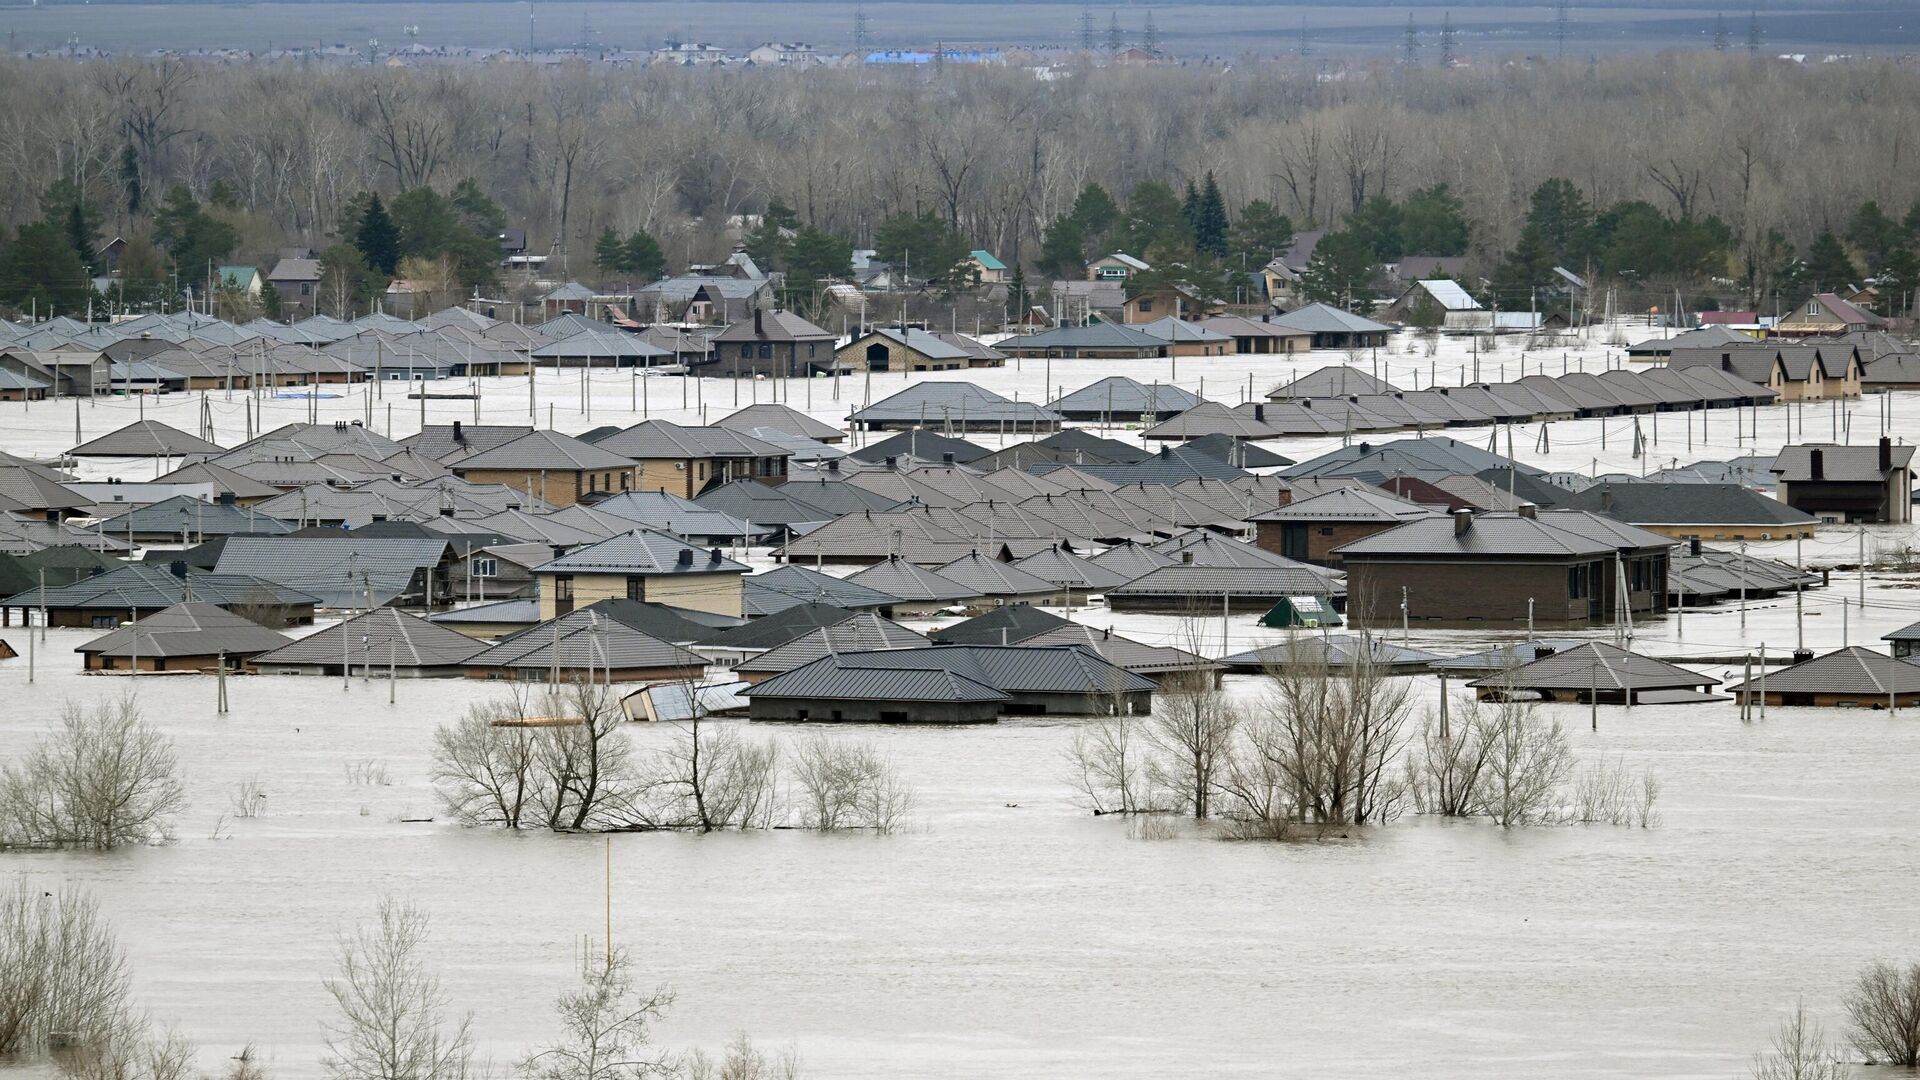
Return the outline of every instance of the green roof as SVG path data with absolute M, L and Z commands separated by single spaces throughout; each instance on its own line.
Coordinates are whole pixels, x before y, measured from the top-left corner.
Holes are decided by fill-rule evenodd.
M 218 267 L 217 274 L 223 287 L 246 287 L 258 274 L 257 267 L 250 265 L 227 265 Z
M 986 250 L 975 250 L 970 252 L 971 258 L 978 263 L 983 270 L 990 271 L 1006 270 L 1006 265 Z

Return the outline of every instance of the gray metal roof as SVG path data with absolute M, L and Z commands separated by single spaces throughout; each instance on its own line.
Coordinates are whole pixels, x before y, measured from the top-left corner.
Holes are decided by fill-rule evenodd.
M 362 538 L 347 534 L 335 537 L 276 537 L 230 536 L 215 567 L 218 574 L 253 575 L 318 598 L 323 607 L 354 608 L 367 606 L 370 592 L 372 606 L 379 607 L 408 592 L 415 575 L 438 564 L 447 554 L 448 544 L 445 539 L 390 539 Z
M 1147 333 L 1136 327 L 1102 321 L 1083 326 L 1065 326 L 1005 339 L 998 343 L 1000 350 L 1011 353 L 1031 353 L 1054 349 L 1112 350 L 1136 350 L 1146 355 L 1158 356 L 1169 346 L 1166 340 Z
M 1812 526 L 1817 520 L 1811 515 L 1739 485 L 1677 482 L 1639 482 L 1620 484 L 1599 484 L 1558 500 L 1561 507 L 1594 511 L 1619 520 L 1639 525 L 1749 525 Z
M 1090 649 L 1105 660 L 1131 672 L 1146 674 L 1160 674 L 1179 671 L 1212 671 L 1222 666 L 1197 654 L 1173 647 L 1151 645 L 1079 623 L 1069 622 L 1025 639 L 1021 644 L 1027 647 L 1074 646 Z
M 976 547 L 972 538 L 936 523 L 924 512 L 902 511 L 894 512 L 854 512 L 838 518 L 804 536 L 792 540 L 781 550 L 790 562 L 833 557 L 836 561 L 899 556 L 918 564 L 939 565 L 959 557 Z M 872 585 L 890 593 L 895 591 L 876 581 Z
M 1766 693 L 1873 695 L 1920 692 L 1920 666 L 1861 646 L 1850 646 L 1783 669 L 1766 673 L 1764 679 Z M 1733 693 L 1758 692 L 1762 679 L 1757 678 L 1729 687 Z
M 1463 655 L 1436 660 L 1428 666 L 1435 671 L 1479 675 L 1516 668 L 1538 659 L 1543 651 L 1551 653 L 1571 649 L 1586 643 L 1586 639 L 1572 638 L 1533 638 Z
M 863 612 L 825 626 L 816 627 L 737 665 L 734 670 L 745 673 L 778 673 L 800 667 L 832 654 L 915 647 L 930 644 L 930 638 L 871 612 Z
M 274 649 L 289 643 L 288 637 L 209 602 L 193 601 L 173 605 L 77 647 L 76 652 L 109 656 L 175 657 L 180 656 L 212 656 L 224 652 L 237 659 Z
M 530 354 L 534 359 L 614 359 L 645 359 L 670 357 L 674 354 L 639 337 L 611 327 L 599 327 L 586 329 L 533 349 Z
M 769 402 L 749 405 L 713 422 L 711 426 L 751 434 L 754 428 L 769 427 L 802 437 L 823 441 L 841 440 L 846 437 L 846 432 L 784 404 Z
M 813 324 L 795 313 L 787 311 L 761 311 L 756 318 L 747 318 L 729 325 L 712 339 L 715 344 L 747 342 L 830 342 L 836 339 L 834 333 Z
M 462 458 L 452 464 L 456 473 L 472 470 L 496 470 L 519 471 L 529 470 L 576 471 L 616 469 L 631 469 L 633 461 L 602 446 L 596 446 L 557 432 L 540 430 Z
M 223 606 L 302 606 L 316 604 L 316 597 L 264 577 L 227 573 L 175 575 L 159 565 L 131 564 L 64 585 L 26 590 L 1 602 L 8 606 L 34 605 L 57 609 L 119 608 L 131 610 L 160 610 L 188 599 L 203 600 Z
M 788 565 L 744 578 L 744 605 L 749 615 L 764 615 L 800 604 L 821 603 L 848 609 L 886 607 L 900 599 L 891 593 L 796 565 Z
M 1145 413 L 1172 415 L 1197 405 L 1203 400 L 1197 395 L 1174 384 L 1144 384 L 1125 376 L 1109 376 L 1065 395 L 1048 404 L 1048 408 L 1064 416 L 1089 417 L 1113 413 L 1124 414 Z
M 535 429 L 529 425 L 479 425 L 457 423 L 449 425 L 429 425 L 414 435 L 402 440 L 400 445 L 427 458 L 440 461 L 454 455 L 467 455 L 506 444 L 533 433 Z
M 1218 402 L 1204 401 L 1172 418 L 1155 425 L 1142 433 L 1142 439 L 1191 439 L 1217 433 L 1238 439 L 1261 439 L 1278 437 L 1281 432 L 1250 413 L 1243 413 Z
M 853 450 L 848 455 L 857 460 L 872 463 L 884 462 L 889 458 L 907 457 L 929 462 L 942 461 L 951 453 L 954 464 L 967 464 L 989 456 L 993 451 L 966 440 L 915 427 Z
M 1636 654 L 1606 642 L 1588 641 L 1563 651 L 1552 652 L 1514 670 L 1500 672 L 1475 681 L 1470 686 L 1530 690 L 1633 689 L 1690 688 L 1717 685 L 1720 680 L 1649 657 Z
M 836 512 L 810 504 L 782 487 L 774 487 L 749 479 L 734 480 L 704 493 L 693 501 L 700 506 L 718 511 L 743 521 L 749 520 L 760 526 L 780 526 L 812 522 L 825 522 L 837 516 Z
M 937 568 L 940 576 L 973 590 L 975 595 L 985 597 L 1046 596 L 1058 590 L 1052 582 L 1011 565 L 973 551 Z
M 1859 445 L 1817 444 L 1788 445 L 1780 450 L 1770 471 L 1784 482 L 1806 482 L 1812 480 L 1811 463 L 1813 450 L 1820 450 L 1822 458 L 1822 479 L 1826 482 L 1881 482 L 1886 474 L 1879 466 L 1879 447 L 1873 444 Z M 1891 467 L 1903 469 L 1910 466 L 1915 450 L 1912 446 L 1893 445 L 1889 449 Z
M 1341 365 L 1330 365 L 1297 377 L 1270 390 L 1267 395 L 1269 401 L 1278 401 L 1299 398 L 1310 398 L 1367 394 L 1390 394 L 1398 392 L 1398 388 L 1386 381 L 1353 367 Z
M 1146 545 L 1127 542 L 1109 548 L 1087 560 L 1092 564 L 1121 575 L 1128 581 L 1134 580 L 1162 566 L 1178 565 L 1179 560 L 1172 556 L 1163 554 Z
M 1486 513 L 1473 515 L 1471 527 L 1457 535 L 1454 514 L 1416 520 L 1336 548 L 1342 556 L 1399 555 L 1437 557 L 1560 557 L 1610 554 L 1621 550 L 1674 547 L 1677 541 L 1582 510 L 1556 510 L 1527 517 L 1517 513 Z
M 1127 574 L 1064 551 L 1058 547 L 1051 545 L 1045 549 L 1015 561 L 1012 565 L 1023 571 L 1050 582 L 1059 588 L 1086 591 L 1099 591 L 1122 584 L 1131 579 Z
M 855 422 L 908 422 L 937 425 L 944 421 L 1029 423 L 1057 424 L 1062 418 L 1058 414 L 1030 402 L 1015 402 L 974 383 L 945 381 L 923 381 L 851 415 Z
M 1379 444 L 1364 442 L 1340 448 L 1286 469 L 1280 474 L 1288 478 L 1318 476 L 1350 476 L 1386 478 L 1395 475 L 1409 475 L 1425 479 L 1457 475 L 1473 475 L 1484 469 L 1514 466 L 1522 473 L 1538 474 L 1542 470 L 1526 465 L 1512 463 L 1505 457 L 1449 437 L 1414 438 Z
M 821 628 L 842 622 L 853 617 L 855 612 L 831 604 L 801 603 L 754 618 L 739 625 L 706 633 L 694 643 L 700 649 L 755 651 L 775 648 Z
M 1313 303 L 1274 318 L 1273 323 L 1286 328 L 1311 333 L 1387 333 L 1393 328 L 1323 303 Z
M 80 444 L 67 451 L 70 456 L 138 457 L 180 456 L 190 454 L 221 454 L 225 448 L 155 420 L 138 420 L 121 428 Z
M 782 458 L 791 456 L 788 450 L 727 428 L 683 426 L 662 420 L 648 420 L 604 438 L 596 444 L 603 449 L 636 460 L 693 460 L 698 459 L 763 457 Z
M 1153 570 L 1123 585 L 1108 590 L 1108 598 L 1132 596 L 1192 596 L 1195 610 L 1203 616 L 1210 612 L 1211 599 L 1224 596 L 1274 598 L 1295 595 L 1341 596 L 1346 594 L 1346 584 L 1340 575 L 1303 564 L 1288 566 L 1226 566 L 1172 565 Z
M 295 531 L 296 526 L 257 509 L 229 503 L 206 502 L 188 495 L 177 495 L 148 505 L 134 507 L 121 514 L 101 520 L 89 528 L 104 535 L 163 535 L 174 537 L 190 534 L 196 538 L 229 535 L 279 535 Z
M 732 515 L 667 492 L 627 491 L 594 502 L 591 508 L 603 514 L 617 516 L 675 536 L 740 538 L 761 536 L 770 531 L 768 522 L 749 523 Z
M 830 699 L 846 696 L 845 687 L 862 685 L 865 671 L 941 671 L 1005 693 L 1110 694 L 1153 690 L 1153 681 L 1114 665 L 1083 646 L 1007 647 L 973 645 L 937 646 L 830 655 L 754 686 L 749 695 Z
M 1338 521 L 1395 522 L 1434 515 L 1432 509 L 1376 491 L 1357 488 L 1341 488 L 1257 514 L 1248 521 Z
M 1038 607 L 1024 604 L 999 606 L 981 615 L 932 631 L 932 639 L 942 644 L 1011 645 L 1020 643 L 1058 628 L 1075 625 L 1069 620 Z
M 750 569 L 746 565 L 725 557 L 718 549 L 704 550 L 657 530 L 636 527 L 632 532 L 595 543 L 533 568 L 539 573 L 677 574 L 747 573 Z
M 563 672 L 591 667 L 611 669 L 705 667 L 706 661 L 697 654 L 590 609 L 581 609 L 522 631 L 470 657 L 469 666 L 545 670 L 558 666 Z
M 896 597 L 903 601 L 942 602 L 976 598 L 982 595 L 970 587 L 923 568 L 898 556 L 892 556 L 850 576 L 845 580 L 872 588 Z
M 1385 638 L 1369 635 L 1299 633 L 1277 643 L 1223 657 L 1221 663 L 1238 668 L 1255 668 L 1284 667 L 1296 664 L 1323 664 L 1337 668 L 1368 664 L 1390 667 L 1425 666 L 1442 659 L 1438 654 L 1394 644 Z
M 898 669 L 861 666 L 862 653 L 847 657 L 829 656 L 804 667 L 784 672 L 741 692 L 748 697 L 825 700 L 947 703 L 960 702 L 999 702 L 1011 696 L 957 672 L 940 669 Z
M 355 667 L 384 667 L 391 661 L 397 668 L 414 669 L 458 666 L 489 646 L 459 632 L 393 608 L 377 608 L 310 635 L 257 658 L 255 666 L 265 669 L 275 664 L 328 666 L 342 664 L 343 657 Z

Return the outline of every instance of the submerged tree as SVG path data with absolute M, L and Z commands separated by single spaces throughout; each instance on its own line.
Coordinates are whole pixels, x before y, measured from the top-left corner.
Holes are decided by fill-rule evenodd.
M 449 1019 L 447 1002 L 438 978 L 430 970 L 423 950 L 428 937 L 428 916 L 410 903 L 386 897 L 378 905 L 375 921 L 340 935 L 336 951 L 339 973 L 324 984 L 339 1013 L 326 1028 L 327 1057 L 322 1063 L 333 1080 L 464 1080 L 469 1075 L 474 1052 L 471 1018 Z
M 177 759 L 170 739 L 144 721 L 136 701 L 129 697 L 114 701 L 102 701 L 89 708 L 71 700 L 64 706 L 60 727 L 29 751 L 21 761 L 0 771 L 0 845 L 108 848 L 170 839 L 172 821 L 187 805 L 186 797 L 178 777 Z

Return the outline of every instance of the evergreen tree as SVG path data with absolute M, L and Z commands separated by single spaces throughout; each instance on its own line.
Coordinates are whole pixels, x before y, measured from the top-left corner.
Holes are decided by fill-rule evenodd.
M 1402 238 L 1402 212 L 1400 207 L 1389 198 L 1377 197 L 1368 201 L 1346 219 L 1345 231 L 1367 247 L 1376 262 L 1397 262 L 1406 251 Z
M 238 243 L 238 235 L 233 227 L 205 212 L 184 186 L 175 186 L 168 191 L 154 219 L 154 239 L 170 255 L 183 283 L 196 281 L 211 273 L 213 266 L 227 257 Z
M 214 181 L 208 192 L 208 202 L 211 206 L 225 210 L 239 210 L 242 205 L 237 191 L 222 177 Z
M 1087 256 L 1087 240 L 1082 225 L 1071 213 L 1058 218 L 1049 224 L 1043 235 L 1038 263 L 1042 271 L 1056 278 L 1070 279 L 1082 277 Z
M 353 243 L 368 267 L 381 274 L 393 275 L 401 255 L 398 230 L 377 192 L 369 193 L 354 229 Z
M 97 252 L 100 228 L 97 214 L 82 189 L 71 180 L 54 181 L 42 195 L 40 201 L 42 220 L 58 224 L 69 240 L 81 262 L 91 269 Z
M 1377 267 L 1372 251 L 1363 239 L 1345 230 L 1328 233 L 1321 238 L 1301 278 L 1301 292 L 1306 298 L 1357 311 L 1365 309 L 1372 298 L 1371 286 Z
M 1025 318 L 1028 308 L 1028 299 L 1026 279 L 1023 267 L 1016 262 L 1012 269 L 1007 287 L 1005 308 L 1006 322 L 1015 325 Z
M 1903 317 L 1911 314 L 1915 290 L 1920 288 L 1920 260 L 1911 244 L 1901 244 L 1890 251 L 1881 269 L 1882 277 L 1879 300 L 1880 314 L 1890 317 Z
M 1851 217 L 1846 229 L 1845 239 L 1859 252 L 1868 272 L 1877 272 L 1890 253 L 1902 240 L 1902 226 L 1883 212 L 1875 201 L 1870 200 L 1863 203 Z
M 277 289 L 270 281 L 264 281 L 258 298 L 263 313 L 266 317 L 277 320 L 282 317 L 282 301 Z
M 1209 170 L 1205 177 L 1199 200 L 1195 232 L 1195 247 L 1201 252 L 1217 258 L 1225 258 L 1228 253 L 1229 222 L 1224 200 L 1213 173 Z
M 1234 264 L 1249 270 L 1265 266 L 1290 245 L 1295 228 L 1289 217 L 1264 200 L 1256 200 L 1243 207 L 1228 234 L 1229 255 Z
M 44 315 L 81 312 L 85 308 L 92 290 L 89 274 L 59 222 L 41 221 L 22 226 L 13 240 L 0 254 L 0 300 L 19 310 L 36 309 Z
M 1410 194 L 1400 208 L 1399 238 L 1404 254 L 1449 257 L 1465 255 L 1469 249 L 1470 229 L 1462 203 L 1451 192 L 1446 184 L 1438 184 Z
M 1186 224 L 1189 235 L 1197 241 L 1200 227 L 1201 201 L 1200 194 L 1190 179 L 1187 183 L 1181 204 L 1181 212 Z
M 475 179 L 469 177 L 458 182 L 448 196 L 448 200 L 456 213 L 469 229 L 482 236 L 498 241 L 506 226 L 506 213 L 483 191 Z
M 455 276 L 463 290 L 491 285 L 497 274 L 499 258 L 498 232 L 484 220 L 476 220 L 471 208 L 424 185 L 395 196 L 387 213 L 398 235 L 397 248 L 400 259 L 418 258 L 430 261 L 445 258 L 453 264 Z M 378 271 L 382 267 L 369 253 L 368 264 Z
M 626 265 L 626 247 L 611 225 L 605 227 L 595 243 L 594 250 L 594 265 L 603 275 L 614 275 L 624 272 Z
M 1509 310 L 1522 310 L 1533 306 L 1537 288 L 1553 281 L 1553 268 L 1557 265 L 1552 249 L 1540 228 L 1532 223 L 1524 227 L 1514 248 L 1506 253 L 1492 276 L 1489 294 L 1484 297 L 1492 307 Z
M 924 278 L 948 290 L 960 287 L 969 268 L 965 264 L 970 250 L 966 240 L 938 215 L 929 211 L 921 214 L 896 214 L 884 220 L 874 233 L 873 244 L 876 257 L 892 266 L 910 268 L 912 275 Z
M 643 282 L 650 282 L 664 276 L 666 265 L 664 253 L 658 241 L 644 231 L 637 231 L 628 237 L 623 247 L 624 272 Z
M 764 268 L 782 268 L 786 243 L 783 230 L 798 230 L 799 223 L 796 213 L 777 199 L 770 199 L 766 210 L 761 216 L 760 223 L 744 237 L 744 249 L 753 260 Z
M 1124 214 L 1117 227 L 1120 241 L 1126 251 L 1138 255 L 1162 240 L 1170 240 L 1190 247 L 1192 243 L 1192 229 L 1183 212 L 1181 200 L 1165 182 L 1147 181 L 1136 186 L 1130 194 Z
M 321 277 L 315 302 L 317 309 L 340 318 L 350 318 L 369 309 L 370 300 L 376 289 L 383 286 L 387 276 L 369 265 L 357 246 L 350 243 L 338 243 L 323 251 L 320 261 Z
M 1817 236 L 1808 249 L 1805 260 L 1806 280 L 1815 291 L 1829 292 L 1854 282 L 1858 276 L 1858 271 L 1837 236 L 1829 229 L 1825 229 Z
M 1527 224 L 1537 227 L 1542 238 L 1552 252 L 1557 265 L 1566 265 L 1584 262 L 1592 254 L 1591 245 L 1594 214 L 1584 197 L 1568 180 L 1554 177 L 1540 184 L 1531 195 Z
M 796 276 L 813 281 L 829 278 L 844 278 L 851 275 L 852 248 L 850 242 L 809 225 L 800 228 L 787 244 L 787 271 L 790 282 Z

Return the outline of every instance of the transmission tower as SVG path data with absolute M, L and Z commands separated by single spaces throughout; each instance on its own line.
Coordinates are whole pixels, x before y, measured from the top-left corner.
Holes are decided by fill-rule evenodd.
M 1440 34 L 1440 46 L 1441 52 L 1440 63 L 1443 68 L 1449 68 L 1455 65 L 1457 61 L 1457 39 L 1456 32 L 1451 24 L 1450 12 L 1445 12 L 1443 16 L 1443 23 Z
M 863 55 L 868 51 L 871 42 L 868 18 L 863 4 L 858 4 L 855 10 L 853 20 L 853 35 L 855 52 Z
M 1297 49 L 1298 56 L 1304 60 L 1312 54 L 1312 46 L 1305 16 L 1301 18 L 1299 39 Z
M 1557 0 L 1554 23 L 1554 35 L 1556 43 L 1556 51 L 1559 58 L 1564 59 L 1567 39 L 1569 35 L 1570 23 L 1569 0 Z
M 1751 57 L 1758 57 L 1763 43 L 1763 33 L 1757 17 L 1757 11 L 1750 11 L 1750 15 L 1746 43 L 1748 52 Z
M 1160 44 L 1159 35 L 1152 10 L 1150 8 L 1146 14 L 1143 30 L 1143 45 L 1148 52 L 1157 52 Z
M 1094 15 L 1091 5 L 1083 4 L 1080 16 L 1079 34 L 1080 38 L 1080 48 L 1083 53 L 1090 54 L 1095 51 L 1095 45 L 1096 41 Z
M 1714 30 L 1713 47 L 1715 51 L 1723 54 L 1729 50 L 1729 37 L 1723 13 L 1717 13 Z
M 1116 12 L 1110 12 L 1109 26 L 1107 30 L 1106 47 L 1110 54 L 1118 53 L 1124 46 L 1124 37 Z
M 1410 12 L 1408 16 L 1403 47 L 1403 63 L 1409 67 L 1417 64 L 1419 46 L 1418 33 L 1414 20 L 1414 15 Z

